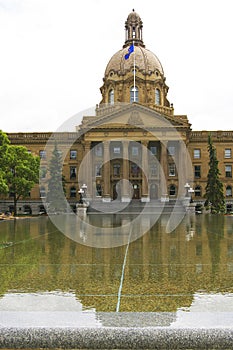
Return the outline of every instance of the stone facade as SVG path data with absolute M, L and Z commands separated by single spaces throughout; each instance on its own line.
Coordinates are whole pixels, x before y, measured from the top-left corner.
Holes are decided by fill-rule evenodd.
M 134 11 L 129 15 L 125 24 L 126 38 L 123 48 L 112 56 L 106 68 L 101 89 L 102 97 L 100 104 L 96 106 L 96 112 L 94 116 L 84 116 L 81 125 L 77 126 L 75 132 L 59 133 L 12 133 L 8 134 L 11 143 L 25 146 L 29 151 L 41 157 L 41 167 L 48 167 L 51 151 L 45 152 L 45 146 L 55 138 L 63 154 L 63 171 L 66 181 L 66 197 L 71 206 L 75 206 L 79 197 L 78 192 L 83 184 L 87 184 L 87 196 L 93 201 L 109 202 L 116 200 L 123 202 L 130 202 L 133 198 L 144 202 L 174 199 L 187 197 L 188 185 L 193 188 L 192 198 L 196 204 L 203 205 L 208 171 L 208 135 L 210 131 L 192 131 L 187 115 L 175 115 L 173 106 L 167 99 L 168 88 L 162 65 L 156 55 L 146 49 L 142 37 L 142 22 L 138 14 Z M 232 175 L 233 159 L 232 155 L 233 143 L 233 131 L 211 131 L 212 138 L 217 151 L 220 172 L 226 198 L 227 210 L 233 211 L 232 182 Z M 24 212 L 30 207 L 33 214 L 38 214 L 42 209 L 41 197 L 45 196 L 46 188 L 36 185 L 32 190 L 29 197 L 18 202 L 19 211 Z M 11 198 L 5 198 L 0 202 L 1 210 L 10 210 L 12 203 Z M 48 173 L 43 176 L 48 180 Z M 129 58 L 124 57 L 128 52 Z

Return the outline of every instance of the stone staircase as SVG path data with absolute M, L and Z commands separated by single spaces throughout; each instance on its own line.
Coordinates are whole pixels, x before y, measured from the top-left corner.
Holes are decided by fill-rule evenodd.
M 91 202 L 88 208 L 88 213 L 102 213 L 106 214 L 123 213 L 128 213 L 137 214 L 143 211 L 143 213 L 148 214 L 162 213 L 163 214 L 170 214 L 171 212 L 175 212 L 180 213 L 185 211 L 184 207 L 181 200 L 171 200 L 168 202 L 163 203 L 159 200 L 152 200 L 147 203 L 143 203 L 139 200 L 133 200 L 128 203 L 123 203 L 117 200 L 105 203 L 100 200 L 96 200 Z

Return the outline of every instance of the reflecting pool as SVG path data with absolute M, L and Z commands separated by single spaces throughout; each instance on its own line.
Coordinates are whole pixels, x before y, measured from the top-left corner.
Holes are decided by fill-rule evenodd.
M 188 312 L 196 312 L 197 318 L 199 312 L 227 312 L 233 312 L 233 217 L 221 215 L 199 215 L 187 214 L 177 228 L 171 233 L 166 233 L 167 215 L 161 216 L 148 232 L 128 245 L 111 248 L 93 248 L 76 242 L 62 234 L 52 223 L 48 217 L 43 217 L 0 222 L 0 312 L 29 311 L 46 311 L 69 312 L 80 311 L 89 313 L 89 317 L 94 312 L 147 312 L 184 314 Z M 101 229 L 101 224 L 120 227 L 123 220 L 131 220 L 130 214 L 95 215 L 90 213 L 87 219 Z

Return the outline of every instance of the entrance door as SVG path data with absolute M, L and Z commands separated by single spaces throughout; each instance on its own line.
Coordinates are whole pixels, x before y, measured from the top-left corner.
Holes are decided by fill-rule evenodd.
M 119 182 L 115 183 L 113 185 L 113 200 L 117 200 L 116 199 L 120 200 L 121 198 L 121 188 Z
M 139 199 L 140 197 L 140 192 L 139 185 L 137 184 L 133 184 L 133 195 L 132 199 Z
M 156 184 L 151 184 L 150 189 L 150 198 L 153 199 L 157 199 L 158 197 L 158 189 Z

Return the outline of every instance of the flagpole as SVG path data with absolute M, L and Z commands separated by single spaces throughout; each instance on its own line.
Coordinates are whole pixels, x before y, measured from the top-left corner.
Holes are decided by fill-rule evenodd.
M 136 86 L 136 82 L 135 79 L 136 81 L 135 67 L 135 46 L 134 48 L 134 69 L 133 67 L 134 75 L 134 102 L 136 102 L 136 87 L 135 84 Z M 134 39 L 133 41 L 133 47 L 134 45 Z

